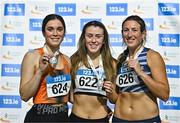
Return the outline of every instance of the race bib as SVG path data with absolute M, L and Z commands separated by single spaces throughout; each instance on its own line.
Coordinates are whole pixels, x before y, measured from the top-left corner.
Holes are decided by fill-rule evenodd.
M 77 71 L 76 80 L 76 88 L 86 89 L 93 90 L 98 90 L 98 86 L 100 86 L 97 84 L 103 80 L 98 80 L 98 79 L 92 70 L 84 69 L 80 69 Z
M 71 84 L 71 78 L 69 74 L 65 74 L 65 75 L 52 76 L 48 76 L 46 77 L 46 81 L 47 93 L 48 97 L 54 97 L 67 95 L 69 92 Z
M 116 84 L 120 87 L 124 87 L 129 86 L 136 85 L 140 83 L 136 74 L 134 71 L 130 71 L 130 72 L 123 73 L 118 75 L 117 77 Z
M 79 88 L 85 89 L 98 90 L 98 85 L 97 87 L 98 83 L 98 80 L 96 76 L 94 74 L 92 70 L 85 70 L 79 69 L 81 70 L 78 70 L 76 77 L 76 87 Z

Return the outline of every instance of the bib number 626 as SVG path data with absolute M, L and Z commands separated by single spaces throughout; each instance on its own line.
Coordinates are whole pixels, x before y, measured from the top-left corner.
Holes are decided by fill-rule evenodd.
M 133 83 L 134 79 L 133 77 L 133 73 L 129 73 L 125 74 L 121 74 L 119 77 L 119 85 L 125 85 L 129 83 Z

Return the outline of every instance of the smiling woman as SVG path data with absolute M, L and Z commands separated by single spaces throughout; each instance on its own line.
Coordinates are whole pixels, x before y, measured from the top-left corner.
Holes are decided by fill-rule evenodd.
M 73 64 L 71 72 L 72 80 L 72 91 L 71 102 L 73 103 L 72 112 L 70 116 L 70 122 L 89 122 L 96 123 L 94 122 L 108 123 L 111 112 L 112 111 L 108 110 L 107 101 L 109 99 L 113 100 L 113 87 L 114 83 L 113 83 L 115 76 L 116 70 L 115 68 L 116 64 L 116 60 L 112 56 L 110 50 L 108 33 L 105 27 L 101 22 L 95 21 L 91 21 L 85 24 L 81 35 L 79 39 L 78 49 L 71 57 L 71 63 Z
M 167 101 L 169 97 L 169 85 L 168 80 L 166 74 L 165 64 L 160 54 L 153 50 L 144 46 L 145 41 L 146 37 L 146 27 L 145 23 L 143 19 L 136 15 L 133 15 L 128 17 L 123 21 L 122 26 L 122 34 L 123 40 L 127 48 L 124 52 L 119 55 L 117 67 L 117 82 L 116 80 L 118 98 L 115 105 L 114 114 L 112 121 L 114 123 L 118 122 L 121 123 L 125 123 L 129 122 L 138 123 L 153 122 L 160 123 L 161 121 L 159 114 L 159 110 L 158 106 L 157 99 L 158 98 L 164 101 Z
M 70 76 L 70 66 L 71 68 L 70 59 L 66 55 L 62 54 L 59 50 L 60 44 L 62 43 L 66 30 L 64 19 L 60 16 L 55 14 L 50 14 L 45 17 L 42 24 L 42 32 L 45 39 L 45 43 L 43 47 L 27 52 L 24 57 L 22 63 L 21 72 L 20 89 L 21 100 L 27 101 L 33 97 L 33 101 L 34 105 L 32 107 L 28 112 L 25 118 L 24 122 L 68 122 L 68 105 L 67 105 L 70 87 L 71 83 Z

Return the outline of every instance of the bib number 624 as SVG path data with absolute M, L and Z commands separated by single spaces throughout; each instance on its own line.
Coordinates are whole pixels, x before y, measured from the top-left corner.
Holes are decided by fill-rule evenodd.
M 59 84 L 54 84 L 52 87 L 52 93 L 54 94 L 63 93 L 64 91 L 67 92 L 67 83 L 63 84 L 61 83 L 57 83 Z

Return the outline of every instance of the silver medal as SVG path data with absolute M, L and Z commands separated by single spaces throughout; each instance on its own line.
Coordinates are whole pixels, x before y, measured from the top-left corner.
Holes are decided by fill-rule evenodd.
M 57 58 L 54 56 L 50 58 L 49 61 L 51 64 L 56 64 L 57 62 Z
M 102 90 L 103 84 L 103 83 L 102 79 L 99 79 L 98 84 L 98 90 Z

